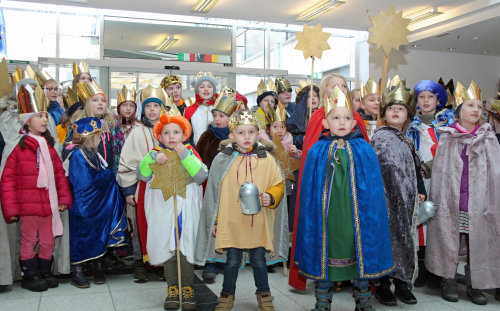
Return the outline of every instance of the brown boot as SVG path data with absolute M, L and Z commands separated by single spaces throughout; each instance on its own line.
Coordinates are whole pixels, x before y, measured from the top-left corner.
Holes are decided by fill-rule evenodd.
M 273 297 L 270 292 L 265 292 L 257 294 L 258 308 L 259 310 L 266 311 L 273 311 L 275 310 L 273 304 L 272 299 L 273 301 Z
M 217 311 L 227 311 L 232 310 L 232 309 L 234 305 L 234 295 L 226 294 L 228 293 L 221 292 L 220 298 L 219 299 L 219 303 L 215 309 Z

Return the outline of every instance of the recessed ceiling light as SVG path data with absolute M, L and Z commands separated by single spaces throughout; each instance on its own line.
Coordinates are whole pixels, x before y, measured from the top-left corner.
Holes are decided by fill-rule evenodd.
M 433 37 L 437 38 L 443 37 L 450 34 L 446 32 L 447 33 L 444 33 L 438 34 Z
M 482 50 L 481 53 L 486 55 L 487 54 L 491 51 L 487 50 Z
M 87 4 L 88 2 L 88 0 L 68 0 L 68 2 L 70 2 L 82 4 Z
M 411 46 L 414 48 L 416 48 L 420 46 L 419 44 L 412 44 Z
M 456 50 L 456 48 L 448 48 L 449 51 L 452 52 Z

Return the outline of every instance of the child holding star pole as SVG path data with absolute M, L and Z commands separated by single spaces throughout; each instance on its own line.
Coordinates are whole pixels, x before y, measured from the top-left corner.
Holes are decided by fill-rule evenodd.
M 137 170 L 138 177 L 147 183 L 145 195 L 145 207 L 147 226 L 147 242 L 146 247 L 151 265 L 163 265 L 168 286 L 167 295 L 164 305 L 164 309 L 175 309 L 192 310 L 196 309 L 193 286 L 194 280 L 194 259 L 195 243 L 203 193 L 201 185 L 208 176 L 208 170 L 193 147 L 184 143 L 191 135 L 191 126 L 187 119 L 181 116 L 176 106 L 172 105 L 167 115 L 161 116 L 153 129 L 154 136 L 160 143 L 143 158 Z M 178 293 L 180 288 L 182 296 Z

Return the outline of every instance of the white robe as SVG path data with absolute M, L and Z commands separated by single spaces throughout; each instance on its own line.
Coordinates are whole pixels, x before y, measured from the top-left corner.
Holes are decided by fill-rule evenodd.
M 193 134 L 193 146 L 197 146 L 196 145 L 201 135 L 207 130 L 209 125 L 213 122 L 213 117 L 211 112 L 214 106 L 210 105 L 200 104 L 196 111 L 192 116 L 190 121 L 192 126 Z

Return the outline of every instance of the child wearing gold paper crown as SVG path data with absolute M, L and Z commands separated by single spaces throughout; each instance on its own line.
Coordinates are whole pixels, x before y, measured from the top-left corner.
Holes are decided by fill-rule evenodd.
M 26 113 L 20 115 L 20 130 L 24 135 L 8 156 L 1 176 L 0 187 L 1 206 L 4 218 L 7 223 L 20 221 L 20 238 L 19 261 L 22 272 L 22 287 L 32 291 L 39 292 L 59 286 L 58 280 L 51 275 L 55 237 L 63 235 L 63 225 L 59 212 L 71 206 L 71 191 L 60 159 L 54 147 L 54 139 L 47 129 L 49 115 L 46 108 L 46 96 L 38 85 L 31 96 L 25 86 L 20 86 L 18 96 L 19 110 Z
M 182 302 L 183 310 L 196 310 L 196 304 L 193 287 L 194 275 L 193 267 L 196 236 L 203 194 L 201 185 L 208 176 L 208 171 L 196 152 L 190 144 L 184 144 L 189 138 L 191 134 L 191 126 L 174 105 L 170 110 L 168 115 L 161 116 L 159 121 L 154 125 L 153 132 L 160 144 L 145 156 L 138 167 L 137 173 L 139 178 L 147 183 L 145 197 L 145 207 L 147 226 L 147 250 L 149 261 L 152 265 L 163 265 L 168 286 L 167 296 L 164 305 L 165 309 L 179 309 L 179 291 L 182 290 Z M 179 247 L 181 274 L 182 279 L 178 280 L 176 248 Z M 176 242 L 176 234 L 179 234 L 179 246 Z M 168 166 L 168 161 L 173 161 L 172 166 Z M 174 178 L 177 186 L 172 185 Z M 183 288 L 179 289 L 179 282 Z M 176 208 L 178 213 L 174 215 Z M 157 170 L 153 171 L 154 166 Z
M 249 252 L 257 289 L 256 292 L 259 309 L 269 311 L 274 310 L 267 275 L 267 264 L 286 259 L 288 251 L 288 230 L 286 220 L 286 200 L 284 196 L 284 177 L 276 161 L 265 146 L 257 142 L 258 127 L 254 115 L 247 111 L 240 110 L 231 115 L 229 141 L 222 142 L 220 152 L 213 161 L 203 203 L 195 255 L 196 263 L 203 265 L 210 254 L 210 248 L 215 238 L 215 249 L 219 254 L 225 251 L 227 258 L 224 268 L 224 280 L 219 304 L 215 310 L 231 310 L 233 306 L 238 271 L 243 261 L 243 252 Z M 261 210 L 252 215 L 244 214 L 238 193 L 234 188 L 252 182 L 258 189 L 263 205 Z
M 300 197 L 301 206 L 306 207 L 300 209 L 297 228 L 294 260 L 301 275 L 317 281 L 315 293 L 317 302 L 314 311 L 329 311 L 331 306 L 334 281 L 354 280 L 354 295 L 357 311 L 374 311 L 370 301 L 371 295 L 369 280 L 389 274 L 393 269 L 393 262 L 382 177 L 377 156 L 369 144 L 364 140 L 360 130 L 351 131 L 356 126 L 350 96 L 345 95 L 337 85 L 329 98 L 323 98 L 325 118 L 322 122 L 324 127 L 330 130 L 329 136 L 322 135 L 308 152 L 301 181 L 302 185 Z
M 473 80 L 468 89 L 458 82 L 455 91 L 455 101 L 457 105 L 455 112 L 456 124 L 438 128 L 440 136 L 432 170 L 429 198 L 437 205 L 437 215 L 429 221 L 427 231 L 428 235 L 425 257 L 425 265 L 429 271 L 443 278 L 442 299 L 454 302 L 458 301 L 456 275 L 460 240 L 465 238 L 467 249 L 467 264 L 465 268 L 465 282 L 467 295 L 474 304 L 483 305 L 488 301 L 481 290 L 500 287 L 500 208 L 500 192 L 498 191 L 500 183 L 500 148 L 490 124 L 481 122 L 484 107 L 481 98 L 481 91 Z
M 257 100 L 258 108 L 255 113 L 255 117 L 259 128 L 259 134 L 257 139 L 260 140 L 269 142 L 271 141 L 268 136 L 266 132 L 266 127 L 267 125 L 265 116 L 265 112 L 269 105 L 273 110 L 278 102 L 278 97 L 276 93 L 276 88 L 275 84 L 272 80 L 269 80 L 267 86 L 264 82 L 264 80 L 261 80 L 258 86 L 257 91 Z
M 121 90 L 117 95 L 117 105 L 115 118 L 119 125 L 120 125 L 125 136 L 126 139 L 133 129 L 139 126 L 140 123 L 137 119 L 137 113 L 136 92 L 134 88 L 129 89 L 124 85 Z
M 179 76 L 175 75 L 168 75 L 161 80 L 160 86 L 164 89 L 168 96 L 172 98 L 172 100 L 180 111 L 181 115 L 183 115 L 184 111 L 187 106 L 182 96 L 182 85 Z
M 361 83 L 359 92 L 361 101 L 358 109 L 357 110 L 363 119 L 366 126 L 367 133 L 370 139 L 374 132 L 377 127 L 377 120 L 381 98 L 380 93 L 380 85 L 375 82 L 373 78 L 370 77 L 365 84 Z

